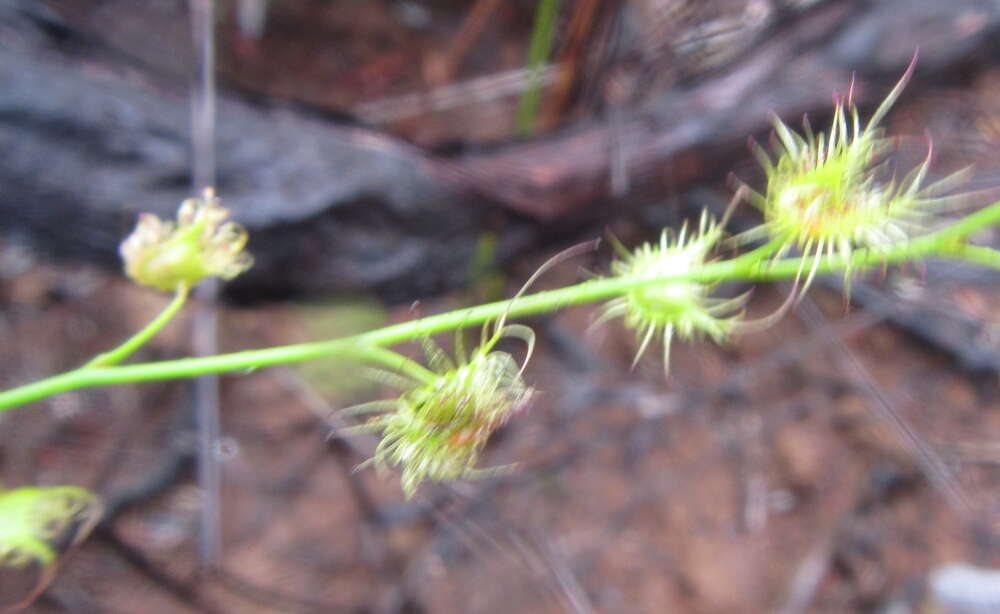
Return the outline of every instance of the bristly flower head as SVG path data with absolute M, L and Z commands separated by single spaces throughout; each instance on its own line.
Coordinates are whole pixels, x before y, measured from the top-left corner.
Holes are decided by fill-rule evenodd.
M 804 122 L 804 137 L 792 131 L 775 116 L 774 123 L 778 144 L 775 162 L 757 145 L 755 151 L 768 176 L 766 194 L 756 194 L 752 200 L 764 215 L 763 232 L 783 245 L 776 257 L 781 257 L 794 247 L 802 253 L 804 266 L 811 258 L 811 265 L 804 287 L 808 287 L 823 257 L 850 257 L 856 248 L 867 248 L 878 253 L 904 240 L 920 229 L 918 222 L 931 213 L 942 200 L 934 197 L 956 181 L 957 175 L 922 189 L 931 154 L 901 181 L 885 180 L 884 156 L 892 148 L 892 140 L 882 137 L 878 125 L 898 98 L 913 72 L 915 56 L 914 61 L 865 126 L 852 102 L 836 104 L 829 134 L 814 134 L 808 122 Z M 844 278 L 849 278 L 851 272 L 848 266 Z
M 662 338 L 665 373 L 669 373 L 669 353 L 673 336 L 689 341 L 703 334 L 718 343 L 728 337 L 740 318 L 746 296 L 727 299 L 712 298 L 711 293 L 715 284 L 680 279 L 674 281 L 638 286 L 608 303 L 595 325 L 619 316 L 623 317 L 625 326 L 636 331 L 640 341 L 633 368 L 655 337 Z M 622 257 L 612 264 L 612 272 L 616 277 L 632 279 L 655 279 L 669 277 L 683 277 L 701 268 L 722 235 L 721 225 L 713 221 L 703 212 L 697 233 L 690 234 L 686 222 L 674 239 L 669 230 L 664 230 L 658 244 L 644 244 L 631 252 L 620 246 L 616 246 Z
M 368 354 L 382 363 L 396 367 L 396 373 L 382 373 L 383 377 L 403 392 L 395 399 L 363 404 L 344 411 L 355 413 L 372 411 L 383 412 L 357 429 L 381 431 L 382 438 L 370 462 L 379 467 L 397 465 L 403 467 L 402 486 L 407 497 L 412 496 L 422 481 L 446 482 L 464 477 L 474 477 L 495 472 L 498 468 L 480 469 L 476 467 L 479 455 L 491 435 L 512 416 L 526 409 L 535 391 L 524 382 L 523 373 L 533 353 L 536 334 L 527 326 L 506 323 L 509 310 L 529 287 L 548 269 L 568 258 L 597 247 L 597 240 L 572 247 L 550 258 L 530 277 L 510 301 L 504 314 L 483 326 L 479 345 L 467 357 L 460 331 L 456 335 L 454 360 L 425 337 L 424 343 L 429 369 L 403 356 L 382 348 L 369 348 Z M 525 357 L 520 366 L 510 353 L 494 349 L 505 338 L 518 339 L 526 345 Z
M 424 345 L 430 371 L 412 363 L 393 380 L 405 391 L 394 400 L 361 405 L 353 411 L 386 410 L 384 414 L 372 418 L 362 428 L 382 432 L 382 438 L 371 461 L 380 467 L 398 465 L 402 467 L 402 485 L 407 497 L 412 496 L 423 480 L 442 482 L 484 474 L 487 470 L 476 468 L 479 455 L 491 434 L 514 414 L 527 406 L 534 391 L 523 381 L 522 373 L 533 348 L 534 334 L 529 328 L 518 325 L 503 325 L 502 321 L 495 326 L 495 333 L 488 338 L 484 329 L 482 343 L 466 358 L 460 341 L 456 342 L 455 361 L 427 339 Z M 528 354 L 520 367 L 509 353 L 492 349 L 500 340 L 507 337 L 521 338 L 528 346 Z
M 226 221 L 230 212 L 221 207 L 212 189 L 207 188 L 202 198 L 186 199 L 179 208 L 176 222 L 163 220 L 152 214 L 141 214 L 136 229 L 120 246 L 120 253 L 125 263 L 127 274 L 138 283 L 167 291 L 176 291 L 179 287 L 190 288 L 206 277 L 216 276 L 228 280 L 247 270 L 252 264 L 252 257 L 243 251 L 247 241 L 247 233 L 241 225 Z
M 8 490 L 0 489 L 0 568 L 24 568 L 36 565 L 39 573 L 33 587 L 21 595 L 0 594 L 0 610 L 7 612 L 23 607 L 42 591 L 54 577 L 60 553 L 84 540 L 103 514 L 101 501 L 92 493 L 84 489 L 70 486 L 25 487 Z

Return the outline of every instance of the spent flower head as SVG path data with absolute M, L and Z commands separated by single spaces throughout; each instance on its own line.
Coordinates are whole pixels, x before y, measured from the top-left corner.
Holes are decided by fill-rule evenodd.
M 669 230 L 664 230 L 657 244 L 646 243 L 630 252 L 620 245 L 615 245 L 622 257 L 611 264 L 614 276 L 630 279 L 653 279 L 674 277 L 678 280 L 640 285 L 607 303 L 596 325 L 616 317 L 623 317 L 625 326 L 636 331 L 640 342 L 632 367 L 656 337 L 663 342 L 664 372 L 669 373 L 669 351 L 674 336 L 689 341 L 702 334 L 719 343 L 729 336 L 740 319 L 747 296 L 725 299 L 710 296 L 715 284 L 683 279 L 702 267 L 722 235 L 722 227 L 703 212 L 697 232 L 690 232 L 686 222 L 674 238 Z
M 458 340 L 454 360 L 427 339 L 423 345 L 431 370 L 425 369 L 399 355 L 400 364 L 407 362 L 409 367 L 392 378 L 404 391 L 393 401 L 358 406 L 355 411 L 371 409 L 388 411 L 369 420 L 362 428 L 381 432 L 382 438 L 371 461 L 380 467 L 395 465 L 402 466 L 402 487 L 410 497 L 423 480 L 441 482 L 484 474 L 487 470 L 476 468 L 479 455 L 491 434 L 517 412 L 526 407 L 534 392 L 522 378 L 523 368 L 530 356 L 535 336 L 529 328 L 518 325 L 503 325 L 501 320 L 492 336 L 487 338 L 485 327 L 481 344 L 467 358 Z M 528 346 L 528 353 L 522 366 L 507 352 L 495 350 L 494 346 L 505 337 L 521 338 Z
M 186 199 L 180 206 L 176 222 L 161 219 L 154 215 L 146 213 L 141 214 L 135 230 L 120 246 L 120 254 L 125 262 L 126 272 L 137 283 L 172 292 L 180 287 L 190 288 L 206 277 L 218 277 L 229 280 L 247 270 L 252 264 L 252 257 L 243 250 L 248 238 L 245 229 L 235 222 L 226 222 L 230 212 L 221 206 L 212 189 L 208 187 L 201 198 Z
M 777 140 L 775 161 L 755 143 L 755 152 L 768 175 L 765 194 L 755 194 L 751 201 L 764 213 L 762 232 L 782 245 L 776 256 L 781 257 L 794 247 L 802 253 L 803 269 L 810 263 L 804 289 L 808 287 L 823 257 L 850 257 L 858 247 L 880 253 L 921 231 L 920 221 L 935 211 L 944 200 L 936 197 L 957 181 L 959 173 L 930 186 L 923 187 L 930 161 L 930 155 L 900 181 L 885 177 L 885 155 L 892 147 L 892 140 L 884 137 L 878 125 L 898 98 L 913 72 L 916 57 L 910 67 L 864 126 L 857 109 L 850 101 L 836 104 L 830 133 L 814 133 L 808 121 L 804 121 L 804 136 L 794 132 L 775 116 L 774 123 Z M 845 269 L 845 279 L 850 279 L 850 266 Z

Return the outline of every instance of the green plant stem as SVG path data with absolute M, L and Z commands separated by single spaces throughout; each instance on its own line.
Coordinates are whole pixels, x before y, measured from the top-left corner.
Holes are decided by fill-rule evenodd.
M 99 367 L 108 367 L 118 364 L 147 342 L 161 330 L 179 311 L 184 305 L 189 294 L 189 287 L 181 284 L 176 291 L 173 299 L 159 315 L 142 329 L 116 348 L 98 355 L 84 365 L 79 369 L 87 369 Z
M 299 362 L 330 355 L 342 355 L 376 359 L 384 364 L 390 357 L 371 353 L 372 349 L 443 332 L 478 325 L 505 315 L 511 318 L 550 312 L 569 306 L 605 300 L 644 285 L 684 281 L 713 282 L 737 280 L 754 281 L 777 281 L 796 277 L 802 270 L 802 258 L 786 258 L 771 263 L 751 254 L 709 263 L 686 275 L 651 279 L 615 278 L 590 280 L 576 285 L 523 296 L 513 302 L 506 300 L 435 315 L 340 339 L 209 356 L 123 366 L 80 369 L 41 380 L 0 393 L 0 412 L 62 392 L 81 388 L 193 377 L 208 373 L 247 372 L 260 367 Z M 931 256 L 966 259 L 978 264 L 1000 269 L 1000 252 L 987 248 L 964 245 L 965 238 L 976 230 L 1000 224 L 1000 201 L 965 217 L 945 228 L 884 251 L 857 250 L 852 255 L 826 258 L 817 266 L 817 274 L 848 269 L 853 271 Z
M 770 241 L 738 257 L 741 258 L 760 260 L 769 257 L 780 249 L 783 243 L 778 239 L 771 239 Z
M 941 255 L 963 260 L 972 263 L 997 269 L 1000 269 L 1000 251 L 993 248 L 964 244 L 955 247 L 953 251 Z
M 434 380 L 435 374 L 419 363 L 401 354 L 377 345 L 359 345 L 351 350 L 351 355 L 356 358 L 365 359 L 376 362 L 405 374 L 420 382 L 429 383 Z
M 536 10 L 535 18 L 528 56 L 529 84 L 520 101 L 516 117 L 516 126 L 519 133 L 529 135 L 534 132 L 541 95 L 541 82 L 540 75 L 544 64 L 549 56 L 554 38 L 554 28 L 558 11 L 559 0 L 541 0 Z

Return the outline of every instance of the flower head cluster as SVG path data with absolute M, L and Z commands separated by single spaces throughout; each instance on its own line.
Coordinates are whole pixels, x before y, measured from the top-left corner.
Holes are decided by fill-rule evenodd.
M 96 524 L 101 515 L 102 507 L 100 500 L 86 489 L 69 486 L 25 487 L 0 492 L 0 566 L 18 568 L 37 565 L 41 573 L 32 589 L 17 598 L 17 605 L 0 598 L 0 609 L 21 607 L 44 589 L 54 575 L 59 551 L 82 541 Z
M 637 279 L 654 279 L 674 277 L 678 280 L 638 286 L 608 303 L 598 323 L 621 315 L 626 326 L 637 332 L 640 342 L 633 367 L 655 337 L 662 338 L 664 370 L 669 373 L 669 350 L 674 335 L 686 341 L 703 334 L 717 342 L 729 336 L 740 317 L 746 296 L 727 299 L 711 297 L 714 284 L 683 279 L 703 266 L 722 234 L 721 227 L 703 213 L 697 233 L 690 233 L 686 223 L 674 239 L 668 229 L 662 233 L 658 244 L 644 244 L 631 252 L 619 247 L 622 258 L 612 263 L 612 271 L 618 278 Z
M 252 264 L 252 257 L 243 251 L 248 237 L 243 227 L 236 223 L 226 221 L 230 212 L 221 207 L 212 190 L 207 188 L 202 198 L 185 200 L 179 208 L 176 222 L 163 220 L 152 214 L 141 214 L 135 231 L 120 245 L 120 253 L 125 263 L 127 274 L 138 283 L 167 291 L 192 287 L 204 278 L 215 276 L 228 280 L 247 270 Z
M 778 143 L 774 162 L 758 145 L 755 151 L 768 176 L 766 194 L 755 194 L 753 201 L 764 214 L 764 232 L 782 245 L 778 258 L 794 247 L 802 253 L 804 263 L 811 262 L 805 286 L 809 285 L 823 257 L 841 256 L 848 259 L 858 247 L 880 252 L 905 240 L 921 228 L 917 223 L 934 210 L 942 200 L 934 197 L 955 181 L 953 177 L 928 187 L 922 187 L 930 161 L 930 155 L 901 181 L 885 180 L 885 154 L 892 148 L 892 140 L 882 137 L 878 124 L 900 95 L 912 72 L 913 64 L 881 104 L 867 124 L 863 126 L 856 107 L 842 104 L 836 106 L 829 134 L 814 134 L 807 120 L 804 124 L 804 136 L 795 133 L 776 117 L 774 122 Z M 844 277 L 849 277 L 851 270 L 847 265 Z
M 491 338 L 486 340 L 466 359 L 459 345 L 455 361 L 427 340 L 425 347 L 431 369 L 416 379 L 404 377 L 405 391 L 388 405 L 389 411 L 368 421 L 364 428 L 380 431 L 383 436 L 372 460 L 377 466 L 398 465 L 402 467 L 402 485 L 407 496 L 411 496 L 423 480 L 442 482 L 475 475 L 484 471 L 475 468 L 480 452 L 492 433 L 518 411 L 526 407 L 533 393 L 522 377 L 523 365 L 519 365 L 509 353 L 492 350 L 496 343 L 503 337 L 517 337 L 529 344 L 528 360 L 534 340 L 532 331 L 522 325 L 499 326 Z

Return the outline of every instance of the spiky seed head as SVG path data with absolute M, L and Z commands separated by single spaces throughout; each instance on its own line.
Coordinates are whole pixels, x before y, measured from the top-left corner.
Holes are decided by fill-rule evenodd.
M 426 480 L 441 482 L 479 475 L 490 471 L 476 468 L 480 453 L 490 436 L 513 415 L 526 407 L 534 392 L 522 378 L 523 365 L 519 366 L 510 353 L 492 350 L 495 343 L 504 336 L 515 336 L 527 340 L 531 330 L 518 326 L 505 326 L 472 353 L 468 359 L 454 363 L 435 347 L 429 352 L 432 369 L 424 380 L 417 381 L 394 400 L 390 411 L 370 419 L 365 428 L 382 432 L 382 437 L 372 460 L 378 467 L 402 466 L 402 487 L 408 497 L 413 495 L 420 483 Z
M 50 487 L 25 487 L 0 491 L 0 567 L 23 568 L 35 564 L 39 570 L 38 578 L 33 587 L 24 594 L 14 596 L 5 594 L 0 597 L 0 610 L 11 611 L 24 606 L 43 590 L 53 577 L 61 551 L 82 541 L 99 521 L 102 511 L 102 505 L 98 497 L 85 489 L 71 486 L 54 486 Z
M 856 107 L 849 103 L 836 105 L 829 133 L 813 133 L 808 121 L 804 122 L 804 136 L 796 133 L 775 116 L 774 121 L 777 143 L 774 162 L 758 145 L 754 149 L 767 174 L 766 194 L 756 194 L 752 201 L 762 210 L 767 235 L 783 243 L 779 258 L 793 248 L 799 249 L 810 269 L 805 286 L 810 282 L 823 257 L 850 257 L 855 249 L 863 247 L 879 253 L 920 231 L 919 221 L 934 211 L 945 200 L 935 197 L 957 181 L 957 175 L 927 187 L 922 186 L 930 161 L 930 152 L 925 160 L 900 182 L 886 178 L 884 155 L 892 148 L 892 140 L 883 137 L 878 124 L 899 97 L 913 70 L 912 65 L 882 103 L 867 124 L 863 125 Z M 848 279 L 852 272 L 849 266 L 844 275 Z
M 692 340 L 702 334 L 718 342 L 728 337 L 741 314 L 744 298 L 722 299 L 711 297 L 714 284 L 682 279 L 703 265 L 722 234 L 720 227 L 703 214 L 697 232 L 690 234 L 686 224 L 674 238 L 668 229 L 663 232 L 657 244 L 645 243 L 631 252 L 620 248 L 621 258 L 612 263 L 612 272 L 617 277 L 637 280 L 676 277 L 681 279 L 636 287 L 606 304 L 599 322 L 622 316 L 626 327 L 636 331 L 640 345 L 633 363 L 633 367 L 654 339 L 659 339 L 663 344 L 664 370 L 669 373 L 669 353 L 672 339 Z
M 211 189 L 206 189 L 202 198 L 186 199 L 179 208 L 176 222 L 161 219 L 149 213 L 141 214 L 135 231 L 122 242 L 119 251 L 125 263 L 126 273 L 138 283 L 166 291 L 173 291 L 180 287 L 192 287 L 204 278 L 213 276 L 228 280 L 247 270 L 252 264 L 252 257 L 244 251 L 248 237 L 243 227 L 233 222 L 226 222 L 230 212 L 222 207 Z
M 820 247 L 847 255 L 856 247 L 884 247 L 899 237 L 901 221 L 895 210 L 896 190 L 890 185 L 880 185 L 877 173 L 889 144 L 871 122 L 863 130 L 856 109 L 847 110 L 838 104 L 830 133 L 814 135 L 807 129 L 805 138 L 793 132 L 775 117 L 775 125 L 780 144 L 777 161 L 767 164 L 767 191 L 761 203 L 765 222 L 772 237 L 783 238 L 804 252 L 824 251 Z

